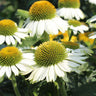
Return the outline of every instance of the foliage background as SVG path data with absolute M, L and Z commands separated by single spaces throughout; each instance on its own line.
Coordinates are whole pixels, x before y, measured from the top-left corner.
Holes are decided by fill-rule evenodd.
M 66 84 L 66 88 L 68 96 L 96 96 L 96 52 L 94 48 L 94 54 L 88 58 L 89 65 L 87 65 L 87 69 L 86 71 L 82 72 L 82 74 L 79 74 L 79 75 L 73 72 L 73 73 L 68 74 L 69 80 L 68 84 L 67 82 Z M 63 94 L 61 89 L 58 90 L 58 86 L 59 86 L 56 82 L 54 83 L 46 83 L 46 81 L 39 82 L 34 84 L 30 84 L 30 82 L 26 81 L 25 82 L 25 77 L 21 76 L 17 77 L 16 77 L 18 85 L 18 87 L 22 96 L 64 96 L 61 94 Z M 18 23 L 19 25 L 19 19 L 20 19 L 16 13 L 17 11 L 17 9 L 21 9 L 28 10 L 31 4 L 38 0 L 0 0 L 0 20 L 5 19 L 11 19 Z M 2 79 L 0 79 L 0 96 L 15 96 L 12 85 L 11 86 L 11 81 L 6 78 L 5 78 L 3 82 L 2 83 Z M 82 20 L 86 22 L 87 19 L 96 14 L 96 5 L 91 4 L 86 0 L 81 0 L 81 8 L 86 15 L 86 19 Z M 57 9 L 58 0 L 49 0 L 50 2 L 54 4 Z M 86 66 L 83 66 L 82 69 L 86 67 Z M 2 47 L 4 46 L 0 46 L 0 48 Z M 61 84 L 62 85 L 60 81 L 59 84 Z

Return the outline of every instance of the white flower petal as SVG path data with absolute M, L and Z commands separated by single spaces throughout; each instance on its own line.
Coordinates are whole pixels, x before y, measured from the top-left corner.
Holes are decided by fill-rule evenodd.
M 34 22 L 35 21 L 33 21 L 29 23 L 28 23 L 26 27 L 24 28 L 29 29 L 32 31 Z
M 52 19 L 56 24 L 58 29 L 62 32 L 64 33 L 68 28 L 68 23 L 59 17 L 54 17 L 56 18 Z
M 49 34 L 53 34 L 51 35 L 55 34 L 58 34 L 58 30 L 56 25 L 54 21 L 53 23 L 53 21 L 49 19 L 50 20 L 46 20 L 45 23 L 46 23 L 45 26 L 45 31 Z
M 15 41 L 13 37 L 11 36 L 9 37 L 11 42 L 12 42 L 12 45 L 15 45 Z
M 18 32 L 22 32 L 22 33 L 26 32 L 27 34 L 28 30 L 27 28 L 18 28 Z
M 37 33 L 37 29 L 38 21 L 35 21 L 32 26 L 32 31 L 31 29 L 32 33 L 30 33 L 30 37 L 31 35 L 32 37 Z
M 27 37 L 29 35 L 22 33 L 17 32 L 14 34 L 20 38 L 25 39 L 25 37 Z
M 44 20 L 40 20 L 38 23 L 37 30 L 37 34 L 36 32 L 37 37 L 40 37 L 44 32 L 45 27 L 45 23 Z
M 5 39 L 5 36 L 1 35 L 0 36 L 0 45 L 4 43 Z
M 58 64 L 59 68 L 61 68 L 61 70 L 63 70 L 65 72 L 70 72 L 71 70 L 71 68 L 65 64 L 68 62 L 64 63 L 66 62 L 63 62 Z
M 13 72 L 16 76 L 19 75 L 19 70 L 15 67 L 17 66 L 11 66 L 11 68 Z
M 21 39 L 17 36 L 14 35 L 14 37 L 17 41 L 18 42 L 21 44 Z
M 76 18 L 78 20 L 86 18 L 85 17 L 84 13 L 80 10 L 82 9 L 76 8 L 66 8 L 65 7 L 57 9 L 57 14 L 62 17 L 64 17 L 64 19 L 69 19 Z
M 56 74 L 60 77 L 63 77 L 64 76 L 64 72 L 61 70 L 60 69 L 58 66 L 59 65 L 54 65 L 55 70 Z
M 0 77 L 2 77 L 6 71 L 5 68 L 6 67 L 2 67 L 1 69 L 0 67 Z
M 10 78 L 11 74 L 11 68 L 9 67 L 5 67 L 7 77 Z
M 9 46 L 11 43 L 10 36 L 6 36 L 6 42 Z
M 23 58 L 28 59 L 32 59 L 33 61 L 34 57 L 34 54 L 32 53 L 24 53 L 22 54 Z
M 40 68 L 38 69 L 40 70 L 36 70 L 34 71 L 35 73 L 33 79 L 33 82 L 37 81 L 41 81 L 40 76 L 42 77 L 46 69 L 42 67 Z M 46 77 L 41 78 L 44 79 Z M 37 72 L 35 72 L 35 71 L 36 71 Z
M 17 64 L 16 66 L 22 71 L 26 71 L 27 70 L 26 66 L 23 65 L 25 64 Z
M 47 81 L 47 82 L 54 81 L 55 81 L 57 76 L 56 77 L 55 71 L 53 65 L 51 65 L 48 70 L 47 79 L 46 77 Z
M 36 63 L 36 62 L 30 59 L 23 59 L 19 62 L 22 64 L 29 65 L 35 65 Z

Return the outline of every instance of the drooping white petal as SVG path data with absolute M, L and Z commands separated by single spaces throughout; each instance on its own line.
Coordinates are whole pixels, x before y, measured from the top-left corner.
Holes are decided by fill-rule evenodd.
M 36 33 L 37 31 L 38 21 L 36 21 L 33 23 L 32 30 L 31 29 L 32 33 L 29 33 L 31 34 L 29 35 L 33 37 Z
M 11 74 L 11 68 L 9 67 L 5 67 L 7 77 L 10 78 Z
M 43 67 L 42 76 L 40 76 L 39 81 L 42 80 L 46 77 L 48 69 L 47 71 L 47 67 L 45 67 L 44 69 Z
M 85 14 L 80 10 L 82 9 L 77 8 L 77 13 L 80 18 L 83 19 L 85 18 Z
M 33 82 L 38 81 L 40 80 L 41 82 L 40 77 L 41 75 L 41 78 L 43 74 L 45 69 L 42 67 L 40 68 L 38 69 L 40 70 L 36 69 L 38 70 L 34 70 L 36 71 L 33 78 Z
M 5 39 L 5 36 L 1 35 L 0 36 L 0 45 L 4 43 Z
M 22 64 L 16 64 L 17 67 L 22 71 L 26 71 L 27 69 L 27 67 Z
M 0 77 L 2 77 L 6 71 L 5 68 L 6 67 L 2 67 L 0 70 Z
M 19 37 L 14 35 L 14 36 L 18 43 L 19 41 L 20 45 L 22 43 L 20 38 Z
M 56 74 L 55 74 L 54 66 L 52 65 L 49 68 L 47 76 L 48 75 L 46 79 L 47 79 L 47 82 L 54 81 L 56 80 Z M 47 78 L 48 78 L 48 79 Z
M 34 22 L 35 21 L 30 21 L 32 22 L 28 23 L 26 27 L 24 28 L 29 29 L 32 31 Z
M 17 75 L 19 74 L 19 70 L 15 67 L 17 66 L 11 66 L 11 68 L 14 74 Z
M 61 17 L 54 17 L 56 18 L 52 19 L 56 24 L 58 29 L 62 32 L 64 33 L 67 29 L 68 27 L 68 23 L 60 18 Z
M 76 18 L 78 20 L 86 18 L 85 17 L 84 13 L 78 8 L 68 8 L 62 7 L 64 8 L 60 8 L 57 10 L 57 14 L 62 17 L 64 17 L 64 19 L 71 19 Z
M 64 60 L 66 61 L 66 65 L 72 67 L 76 67 L 81 66 L 75 62 L 70 61 L 68 60 Z
M 58 66 L 59 65 L 54 65 L 55 71 L 57 75 L 57 76 L 62 77 L 64 76 L 64 72 L 61 70 L 60 69 Z
M 65 72 L 71 72 L 72 70 L 72 68 L 67 65 L 68 61 L 67 63 L 65 59 L 64 61 L 58 64 L 58 65 L 61 69 L 62 70 Z
M 78 58 L 70 56 L 67 58 L 69 61 L 71 60 L 78 63 L 79 64 L 85 64 L 87 62 L 81 60 L 85 60 L 86 57 L 80 57 Z
M 11 43 L 10 36 L 6 36 L 6 42 L 9 46 Z
M 56 25 L 55 22 L 54 22 L 51 20 L 46 20 L 45 23 L 46 23 L 45 26 L 45 31 L 49 34 L 53 34 L 51 35 L 58 34 L 58 30 Z
M 28 30 L 27 28 L 18 28 L 18 32 L 23 32 L 21 33 L 26 32 L 27 34 Z
M 25 37 L 27 37 L 29 35 L 22 33 L 17 32 L 14 34 L 20 38 L 25 39 Z
M 45 23 L 44 20 L 40 20 L 38 23 L 37 30 L 37 34 L 36 32 L 37 37 L 40 37 L 44 32 L 45 27 Z
M 15 45 L 15 41 L 13 37 L 11 36 L 9 37 L 12 44 L 13 45 Z
M 33 61 L 34 57 L 34 54 L 32 53 L 24 53 L 22 54 L 23 58 L 28 59 L 32 59 Z
M 35 65 L 36 63 L 36 62 L 30 59 L 23 59 L 19 62 L 22 64 L 31 65 Z

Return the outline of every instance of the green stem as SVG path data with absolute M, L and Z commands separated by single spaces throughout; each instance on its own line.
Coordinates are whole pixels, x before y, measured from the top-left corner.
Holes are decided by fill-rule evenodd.
M 24 20 L 21 18 L 19 22 L 19 27 L 21 28 L 23 24 Z
M 21 96 L 17 87 L 17 84 L 16 79 L 14 74 L 12 74 L 11 79 L 12 83 L 16 96 Z
M 65 87 L 65 83 L 63 79 L 58 77 L 57 80 L 57 82 L 59 86 L 59 96 L 67 96 L 66 90 Z
M 72 34 L 72 30 L 70 29 L 68 29 L 69 41 L 71 40 Z

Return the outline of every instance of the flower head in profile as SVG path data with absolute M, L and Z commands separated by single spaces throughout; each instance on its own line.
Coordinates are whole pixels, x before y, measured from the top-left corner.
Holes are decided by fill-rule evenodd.
M 80 0 L 60 0 L 58 1 L 58 5 L 57 14 L 60 16 L 65 18 L 63 19 L 73 19 L 74 18 L 78 20 L 86 18 L 85 17 L 85 16 L 83 12 L 81 11 L 80 6 Z
M 31 53 L 25 53 L 21 52 L 18 48 L 14 47 L 9 46 L 11 47 L 6 47 L 0 50 L 0 77 L 4 76 L 6 74 L 7 77 L 10 78 L 12 74 L 12 71 L 15 75 L 19 75 L 19 71 L 24 71 L 28 70 L 26 71 L 30 70 L 28 66 L 33 64 L 32 63 L 31 61 L 33 60 L 31 60 L 32 58 L 31 59 L 32 55 Z
M 26 33 L 28 30 L 27 29 L 19 28 L 18 28 L 16 23 L 13 21 L 8 19 L 4 19 L 0 21 L 0 45 L 4 43 L 7 43 L 7 45 L 11 45 L 9 44 L 15 45 L 16 41 L 20 43 L 21 45 L 21 39 L 23 39 L 28 36 Z
M 30 8 L 29 10 L 30 20 L 27 20 L 26 23 L 27 23 L 26 28 L 30 29 L 32 32 L 31 31 L 30 36 L 38 35 L 36 36 L 39 37 L 45 32 L 47 32 L 49 34 L 58 34 L 58 30 L 62 30 L 60 31 L 65 32 L 65 29 L 66 31 L 68 26 L 67 22 L 62 19 L 56 15 L 56 10 L 55 6 L 48 1 L 38 1 L 34 3 L 33 3 Z
M 83 33 L 85 32 L 83 31 L 88 31 L 88 29 L 89 29 L 87 25 L 84 24 L 79 21 L 72 19 L 74 20 L 68 20 L 69 27 L 73 32 L 73 33 L 75 36 L 78 32 Z
M 96 0 L 89 0 L 90 3 L 95 4 L 96 4 Z
M 82 55 L 90 55 L 94 52 L 92 50 L 87 47 L 85 47 L 85 46 L 75 42 L 67 41 L 66 42 L 62 42 L 63 45 L 65 46 L 66 50 L 72 53 L 75 53 L 79 55 L 79 54 Z
M 84 60 L 88 57 L 86 56 L 84 57 L 80 54 L 78 54 L 74 52 L 72 53 L 66 50 L 66 49 L 61 43 L 54 41 L 49 41 L 45 42 L 38 47 L 35 52 L 33 56 L 33 59 L 32 59 L 34 63 L 34 69 L 28 78 L 31 82 L 37 82 L 45 79 L 48 82 L 55 81 L 58 76 L 63 78 L 66 82 L 67 80 L 66 72 L 70 72 L 72 71 L 79 72 L 78 68 L 77 70 L 76 68 L 83 64 L 87 63 Z

